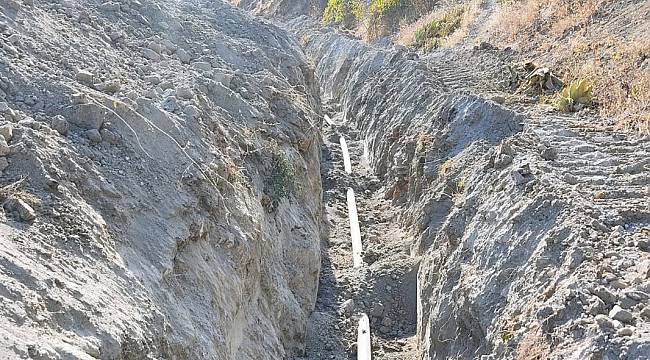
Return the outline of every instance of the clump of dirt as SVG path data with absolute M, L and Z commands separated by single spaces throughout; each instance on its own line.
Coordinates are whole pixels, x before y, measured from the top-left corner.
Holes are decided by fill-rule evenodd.
M 319 242 L 321 227 L 321 189 L 319 173 L 319 94 L 313 74 L 297 44 L 280 28 L 257 21 L 223 1 L 197 2 L 157 1 L 31 1 L 1 0 L 0 7 L 0 200 L 3 210 L 0 214 L 0 328 L 3 334 L 0 347 L 3 357 L 42 359 L 92 358 L 115 359 L 174 358 L 184 359 L 285 358 L 303 351 L 307 320 L 315 302 L 319 269 Z M 276 158 L 284 165 L 278 192 L 264 186 L 278 179 Z M 273 196 L 271 208 L 264 205 L 267 196 Z

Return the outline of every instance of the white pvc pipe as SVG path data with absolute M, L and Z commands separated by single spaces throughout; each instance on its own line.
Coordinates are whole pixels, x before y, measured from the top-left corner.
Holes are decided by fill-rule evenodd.
M 368 317 L 364 312 L 359 320 L 358 328 L 357 351 L 357 360 L 371 360 L 371 347 L 370 330 L 370 326 Z
M 351 162 L 348 149 L 347 144 L 343 136 L 341 136 L 340 139 L 340 143 L 343 155 L 344 164 L 344 168 L 347 173 L 350 174 L 352 173 L 351 164 Z
M 351 235 L 352 249 L 353 267 L 358 267 L 362 266 L 363 262 L 362 257 L 362 246 L 358 216 L 354 192 L 352 188 L 348 188 L 347 193 L 347 201 L 348 205 Z
M 324 119 L 328 124 L 332 126 L 336 126 L 336 125 L 332 120 L 327 114 L 324 114 Z

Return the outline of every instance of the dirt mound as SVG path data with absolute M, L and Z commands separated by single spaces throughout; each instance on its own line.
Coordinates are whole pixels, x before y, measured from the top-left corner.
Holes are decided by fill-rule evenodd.
M 44 359 L 73 358 L 184 358 L 189 359 L 282 358 L 302 350 L 307 317 L 314 306 L 317 287 L 321 212 L 320 187 L 319 171 L 318 122 L 320 107 L 316 83 L 299 47 L 281 29 L 259 22 L 222 1 L 27 1 L 1 0 L 0 7 L 0 128 L 2 220 L 0 224 L 0 328 L 2 357 Z

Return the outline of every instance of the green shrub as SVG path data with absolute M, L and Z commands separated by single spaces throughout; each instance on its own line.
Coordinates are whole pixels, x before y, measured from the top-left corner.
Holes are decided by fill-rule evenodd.
M 422 48 L 427 52 L 440 46 L 440 41 L 450 35 L 461 27 L 463 16 L 465 12 L 465 8 L 461 7 L 457 7 L 450 10 L 439 19 L 435 19 L 416 30 L 414 36 L 412 45 L 417 48 Z
M 364 11 L 363 6 L 360 0 L 329 0 L 323 14 L 323 21 L 328 23 L 333 22 L 339 24 L 345 21 L 357 21 L 362 19 Z
M 368 11 L 371 16 L 384 16 L 400 8 L 402 4 L 402 0 L 372 0 L 369 6 Z
M 565 87 L 557 97 L 554 105 L 557 110 L 565 112 L 569 112 L 578 111 L 590 105 L 592 101 L 592 84 L 585 79 L 573 80 L 569 85 Z
M 270 177 L 267 180 L 265 186 L 265 193 L 270 198 L 270 202 L 267 206 L 271 212 L 276 209 L 280 200 L 289 196 L 295 187 L 295 171 L 289 159 L 283 154 L 277 154 L 274 159 Z

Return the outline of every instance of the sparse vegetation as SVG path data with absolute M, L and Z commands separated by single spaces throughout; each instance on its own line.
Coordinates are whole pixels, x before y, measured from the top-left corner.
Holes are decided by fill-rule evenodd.
M 643 7 L 632 6 L 612 8 L 612 2 L 604 0 L 551 0 L 543 2 L 539 0 L 522 0 L 518 1 L 499 1 L 499 10 L 489 29 L 491 42 L 513 44 L 526 56 L 532 56 L 565 74 L 563 80 L 580 79 L 589 79 L 592 87 L 592 103 L 601 116 L 616 119 L 619 128 L 649 134 L 650 130 L 648 125 L 650 118 L 650 45 L 647 41 L 647 31 L 639 31 L 647 16 Z M 622 28 L 616 21 L 623 11 L 630 28 Z
M 592 101 L 592 86 L 589 81 L 582 79 L 573 81 L 560 92 L 557 97 L 554 105 L 557 110 L 565 112 L 569 112 L 578 111 L 590 105 Z
M 329 0 L 323 14 L 323 21 L 330 23 L 335 23 L 345 28 L 352 28 L 358 25 L 362 25 L 363 35 L 368 39 L 375 39 L 392 33 L 398 30 L 404 21 L 412 21 L 431 10 L 438 3 L 421 0 L 372 0 L 368 1 L 354 0 Z
M 426 154 L 427 150 L 431 145 L 433 143 L 433 139 L 431 135 L 427 133 L 423 133 L 418 136 L 416 145 L 415 154 L 413 161 L 418 175 L 422 175 L 424 169 L 424 165 L 426 161 Z
M 323 14 L 323 22 L 333 22 L 337 24 L 349 24 L 354 25 L 358 21 L 362 19 L 364 12 L 362 3 L 358 0 L 329 0 Z
M 265 193 L 271 200 L 265 205 L 269 211 L 275 211 L 281 199 L 288 197 L 295 187 L 295 171 L 290 161 L 284 153 L 278 153 L 274 158 L 270 176 L 267 180 L 265 188 Z
M 448 159 L 439 167 L 438 172 L 438 177 L 443 178 L 450 174 L 451 171 L 453 167 L 453 161 L 452 159 Z
M 460 6 L 451 9 L 440 18 L 436 18 L 427 23 L 416 30 L 412 42 L 412 46 L 422 49 L 426 51 L 430 51 L 440 46 L 442 40 L 448 37 L 461 27 L 463 16 L 466 11 L 464 7 Z

